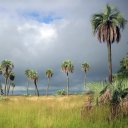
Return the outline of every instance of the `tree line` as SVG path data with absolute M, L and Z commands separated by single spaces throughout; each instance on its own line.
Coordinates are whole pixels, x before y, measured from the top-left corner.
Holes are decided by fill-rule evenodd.
M 10 60 L 3 60 L 0 65 L 0 73 L 5 79 L 5 85 L 4 92 L 1 86 L 1 93 L 6 94 L 4 95 L 9 95 L 10 87 L 11 85 L 12 89 L 12 93 L 13 95 L 13 91 L 15 86 L 14 81 L 15 77 L 15 73 L 13 71 L 14 65 L 12 61 Z M 36 95 L 39 96 L 39 92 L 37 84 L 39 76 L 37 71 L 36 71 L 32 69 L 26 69 L 25 72 L 26 77 L 28 81 L 27 90 L 27 94 L 28 96 L 29 80 L 30 80 L 34 82 L 35 87 Z M 69 73 L 73 73 L 74 69 L 74 66 L 72 62 L 70 61 L 72 60 L 66 60 L 62 63 L 61 67 L 62 71 L 66 74 L 67 78 L 67 95 L 69 95 Z M 50 84 L 50 80 L 53 75 L 54 74 L 52 69 L 48 68 L 45 72 L 45 75 L 48 79 L 48 84 L 46 90 L 46 95 L 48 95 L 48 92 Z M 85 72 L 85 77 L 86 75 L 86 74 L 89 69 L 89 64 L 85 62 L 83 63 L 82 63 L 81 67 L 84 72 Z M 84 81 L 84 84 L 85 87 L 85 83 Z M 85 82 L 86 81 L 86 80 L 84 80 Z M 84 78 L 86 79 L 86 77 Z

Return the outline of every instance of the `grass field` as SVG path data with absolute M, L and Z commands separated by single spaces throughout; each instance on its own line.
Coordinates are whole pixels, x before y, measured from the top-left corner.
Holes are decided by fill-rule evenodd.
M 108 122 L 106 118 L 108 114 L 108 109 L 106 108 L 97 108 L 90 112 L 85 113 L 85 117 L 81 118 L 80 110 L 86 99 L 87 101 L 87 95 L 73 95 L 68 97 L 66 96 L 47 96 L 49 97 L 44 96 L 38 97 L 40 98 L 33 96 L 29 97 L 23 96 L 12 96 L 8 97 L 8 99 L 0 101 L 0 128 L 128 128 L 128 120 L 127 118 L 123 119 L 119 119 L 114 121 Z

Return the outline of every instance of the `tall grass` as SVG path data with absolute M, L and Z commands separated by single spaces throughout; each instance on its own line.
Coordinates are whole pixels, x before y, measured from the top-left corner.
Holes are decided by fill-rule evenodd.
M 38 98 L 36 97 L 29 97 L 21 96 L 17 97 L 13 96 L 14 97 L 9 97 L 8 100 L 1 100 L 0 103 L 0 128 L 127 128 L 128 125 L 126 117 L 125 119 L 118 119 L 114 121 L 110 122 L 108 122 L 106 118 L 108 114 L 108 109 L 106 108 L 95 108 L 90 112 L 85 113 L 85 114 L 84 118 L 81 118 L 81 114 L 80 113 L 81 107 L 84 103 L 85 100 L 86 102 L 87 96 L 85 95 L 77 95 L 75 96 L 68 96 L 70 97 L 64 96 L 51 96 L 47 97 L 43 96 Z

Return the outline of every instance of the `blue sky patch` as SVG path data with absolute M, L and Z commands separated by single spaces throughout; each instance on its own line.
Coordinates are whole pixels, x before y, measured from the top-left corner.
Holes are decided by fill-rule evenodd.
M 47 15 L 37 11 L 26 11 L 21 13 L 20 14 L 24 17 L 30 19 L 35 20 L 39 22 L 48 24 L 54 21 L 54 20 L 58 20 L 63 18 L 59 16 L 54 15 L 56 14 L 51 13 L 47 14 Z

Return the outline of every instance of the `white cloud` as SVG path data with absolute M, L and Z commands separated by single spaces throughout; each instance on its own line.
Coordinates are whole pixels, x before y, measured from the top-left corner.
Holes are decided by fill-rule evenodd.
M 26 47 L 31 47 L 29 46 L 37 45 L 41 43 L 46 43 L 46 44 L 50 42 L 53 42 L 57 37 L 57 32 L 55 27 L 51 24 L 40 23 L 34 24 L 36 23 L 31 23 L 27 22 L 29 23 L 24 23 L 24 24 L 17 27 L 19 33 L 22 37 L 24 39 L 24 43 Z
M 39 30 L 40 34 L 42 40 L 45 40 L 49 42 L 50 41 L 55 39 L 56 37 L 57 39 L 57 32 L 55 28 L 53 27 L 51 26 L 53 25 L 49 25 L 45 24 L 41 26 Z

